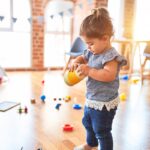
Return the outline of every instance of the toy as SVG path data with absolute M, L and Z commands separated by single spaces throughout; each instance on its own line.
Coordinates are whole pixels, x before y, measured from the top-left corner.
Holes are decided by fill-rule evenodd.
M 3 80 L 1 76 L 0 78 L 0 84 L 2 84 L 2 80 Z
M 120 97 L 120 100 L 125 101 L 126 99 L 126 94 L 125 93 L 121 93 L 119 97 Z
M 55 101 L 58 99 L 54 98 L 52 99 Z
M 24 112 L 24 113 L 28 113 L 28 108 L 25 106 L 24 110 L 22 107 L 21 109 L 21 105 L 18 110 L 18 111 L 20 114 Z
M 63 127 L 64 132 L 65 131 L 69 131 L 67 132 L 73 131 L 73 126 L 72 126 L 69 124 L 65 124 Z
M 55 107 L 58 111 L 61 105 L 59 102 Z
M 80 104 L 73 104 L 73 108 L 78 110 L 82 108 Z
M 42 84 L 46 83 L 44 82 L 46 81 L 42 80 Z
M 64 74 L 64 80 L 67 85 L 72 86 L 76 84 L 82 80 L 85 76 L 81 75 L 79 75 L 79 74 L 76 70 L 72 72 L 72 71 L 67 70 Z
M 33 97 L 31 100 L 31 104 L 35 104 L 36 102 L 36 101 Z
M 47 96 L 43 95 L 39 98 L 41 98 L 42 102 L 45 102 L 46 97 Z
M 69 102 L 71 100 L 71 96 L 66 96 L 64 99 L 65 102 Z
M 24 112 L 27 113 L 28 113 L 28 109 L 25 105 Z
M 129 76 L 128 75 L 124 75 L 119 78 L 123 80 L 128 80 L 129 78 Z
M 19 113 L 21 114 L 23 110 L 21 107 L 21 105 L 18 110 Z

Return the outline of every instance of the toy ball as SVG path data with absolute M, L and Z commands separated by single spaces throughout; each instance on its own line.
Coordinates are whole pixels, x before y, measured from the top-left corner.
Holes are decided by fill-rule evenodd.
M 72 86 L 76 84 L 82 80 L 85 76 L 81 75 L 78 74 L 76 70 L 75 71 L 71 71 L 67 70 L 64 74 L 64 80 L 67 85 Z
M 120 97 L 120 100 L 125 101 L 126 99 L 126 94 L 125 93 L 121 93 L 119 97 Z

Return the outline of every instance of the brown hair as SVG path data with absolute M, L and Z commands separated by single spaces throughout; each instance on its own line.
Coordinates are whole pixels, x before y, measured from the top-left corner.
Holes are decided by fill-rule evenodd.
M 112 22 L 108 12 L 105 8 L 95 8 L 94 10 L 93 8 L 91 15 L 87 16 L 83 21 L 80 28 L 80 35 L 82 36 L 86 36 L 92 38 L 102 38 L 104 35 L 108 35 L 110 37 L 114 34 Z

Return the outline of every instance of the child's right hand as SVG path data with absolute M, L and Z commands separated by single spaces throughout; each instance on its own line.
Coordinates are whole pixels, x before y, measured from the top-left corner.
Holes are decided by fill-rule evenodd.
M 75 62 L 71 63 L 71 64 L 69 68 L 69 71 L 73 71 L 77 69 L 80 64 Z

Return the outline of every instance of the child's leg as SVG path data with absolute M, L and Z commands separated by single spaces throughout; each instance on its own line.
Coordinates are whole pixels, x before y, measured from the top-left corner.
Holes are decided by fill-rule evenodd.
M 95 138 L 95 133 L 94 133 L 91 120 L 90 115 L 88 109 L 90 108 L 85 107 L 84 112 L 84 118 L 83 116 L 82 122 L 86 130 L 86 139 L 87 145 L 91 147 L 95 147 L 98 146 L 98 141 L 96 137 Z
M 101 149 L 98 150 L 113 150 L 113 140 L 111 132 L 112 127 L 112 123 L 116 110 L 117 109 L 113 109 L 109 111 L 107 111 L 105 107 L 104 107 L 102 111 L 91 109 L 90 110 L 90 117 L 92 121 L 92 125 L 95 135 L 98 140 Z

